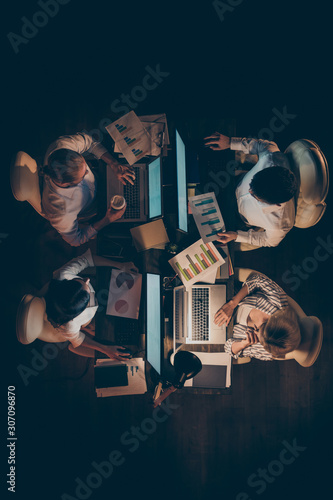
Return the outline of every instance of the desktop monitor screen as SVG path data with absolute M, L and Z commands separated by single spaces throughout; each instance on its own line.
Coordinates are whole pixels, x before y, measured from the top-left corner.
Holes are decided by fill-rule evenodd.
M 149 218 L 161 217 L 162 213 L 162 192 L 161 169 L 161 160 L 162 159 L 158 158 L 149 164 L 148 169 L 148 175 L 149 197 Z
M 178 229 L 179 229 L 187 233 L 188 229 L 188 218 L 187 195 L 186 172 L 186 160 L 185 145 L 176 129 L 176 154 L 177 176 L 177 189 L 178 211 Z
M 147 293 L 146 300 L 147 334 L 146 340 L 147 352 L 147 360 L 156 371 L 161 374 L 162 343 L 161 326 L 161 288 L 160 275 L 147 273 Z

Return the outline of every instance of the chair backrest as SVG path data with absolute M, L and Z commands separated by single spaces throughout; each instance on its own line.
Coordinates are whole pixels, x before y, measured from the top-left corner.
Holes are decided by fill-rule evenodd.
M 65 337 L 53 327 L 47 319 L 45 311 L 45 299 L 28 294 L 23 297 L 19 306 L 16 318 L 16 333 L 19 341 L 24 344 L 29 344 L 38 338 L 39 339 L 46 342 L 64 342 L 68 340 Z
M 316 224 L 322 217 L 326 209 L 326 205 L 325 201 L 329 187 L 329 173 L 327 161 L 319 146 L 314 142 L 306 139 L 302 139 L 294 142 L 286 149 L 285 154 L 287 155 L 291 169 L 295 174 L 299 182 L 299 192 L 296 198 L 296 213 L 295 226 L 301 228 L 307 228 Z
M 13 161 L 10 170 L 10 177 L 11 187 L 14 197 L 19 201 L 28 201 L 39 214 L 43 216 L 40 191 L 38 170 L 36 161 L 25 152 L 19 151 Z

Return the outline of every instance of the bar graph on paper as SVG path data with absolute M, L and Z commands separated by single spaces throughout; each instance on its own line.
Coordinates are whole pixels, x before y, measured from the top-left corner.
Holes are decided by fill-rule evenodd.
M 210 277 L 214 276 L 214 270 L 217 270 L 225 261 L 215 247 L 213 243 L 206 243 L 201 239 L 168 261 L 182 281 L 186 288 L 198 281 L 207 282 L 212 282 Z
M 115 142 L 115 152 L 121 152 L 131 166 L 132 165 L 142 158 L 150 154 L 151 146 L 151 138 L 142 124 L 140 120 L 133 111 L 131 111 L 106 127 L 107 132 L 109 133 Z
M 189 198 L 189 202 L 193 216 L 201 237 L 205 243 L 212 241 L 217 239 L 217 233 L 225 230 L 225 226 L 214 192 L 196 196 Z

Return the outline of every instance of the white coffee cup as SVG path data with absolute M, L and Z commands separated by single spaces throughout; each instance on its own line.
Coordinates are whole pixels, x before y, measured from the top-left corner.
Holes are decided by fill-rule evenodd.
M 111 207 L 115 210 L 119 210 L 123 209 L 126 205 L 126 201 L 124 197 L 120 195 L 115 195 L 111 198 L 110 203 Z

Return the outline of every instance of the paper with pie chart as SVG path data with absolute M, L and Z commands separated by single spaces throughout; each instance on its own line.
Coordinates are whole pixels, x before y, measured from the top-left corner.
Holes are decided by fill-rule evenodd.
M 138 319 L 139 313 L 141 295 L 142 281 L 142 275 L 125 271 L 112 269 L 112 271 L 109 289 L 108 301 L 106 314 L 114 316 L 118 316 L 126 318 Z

